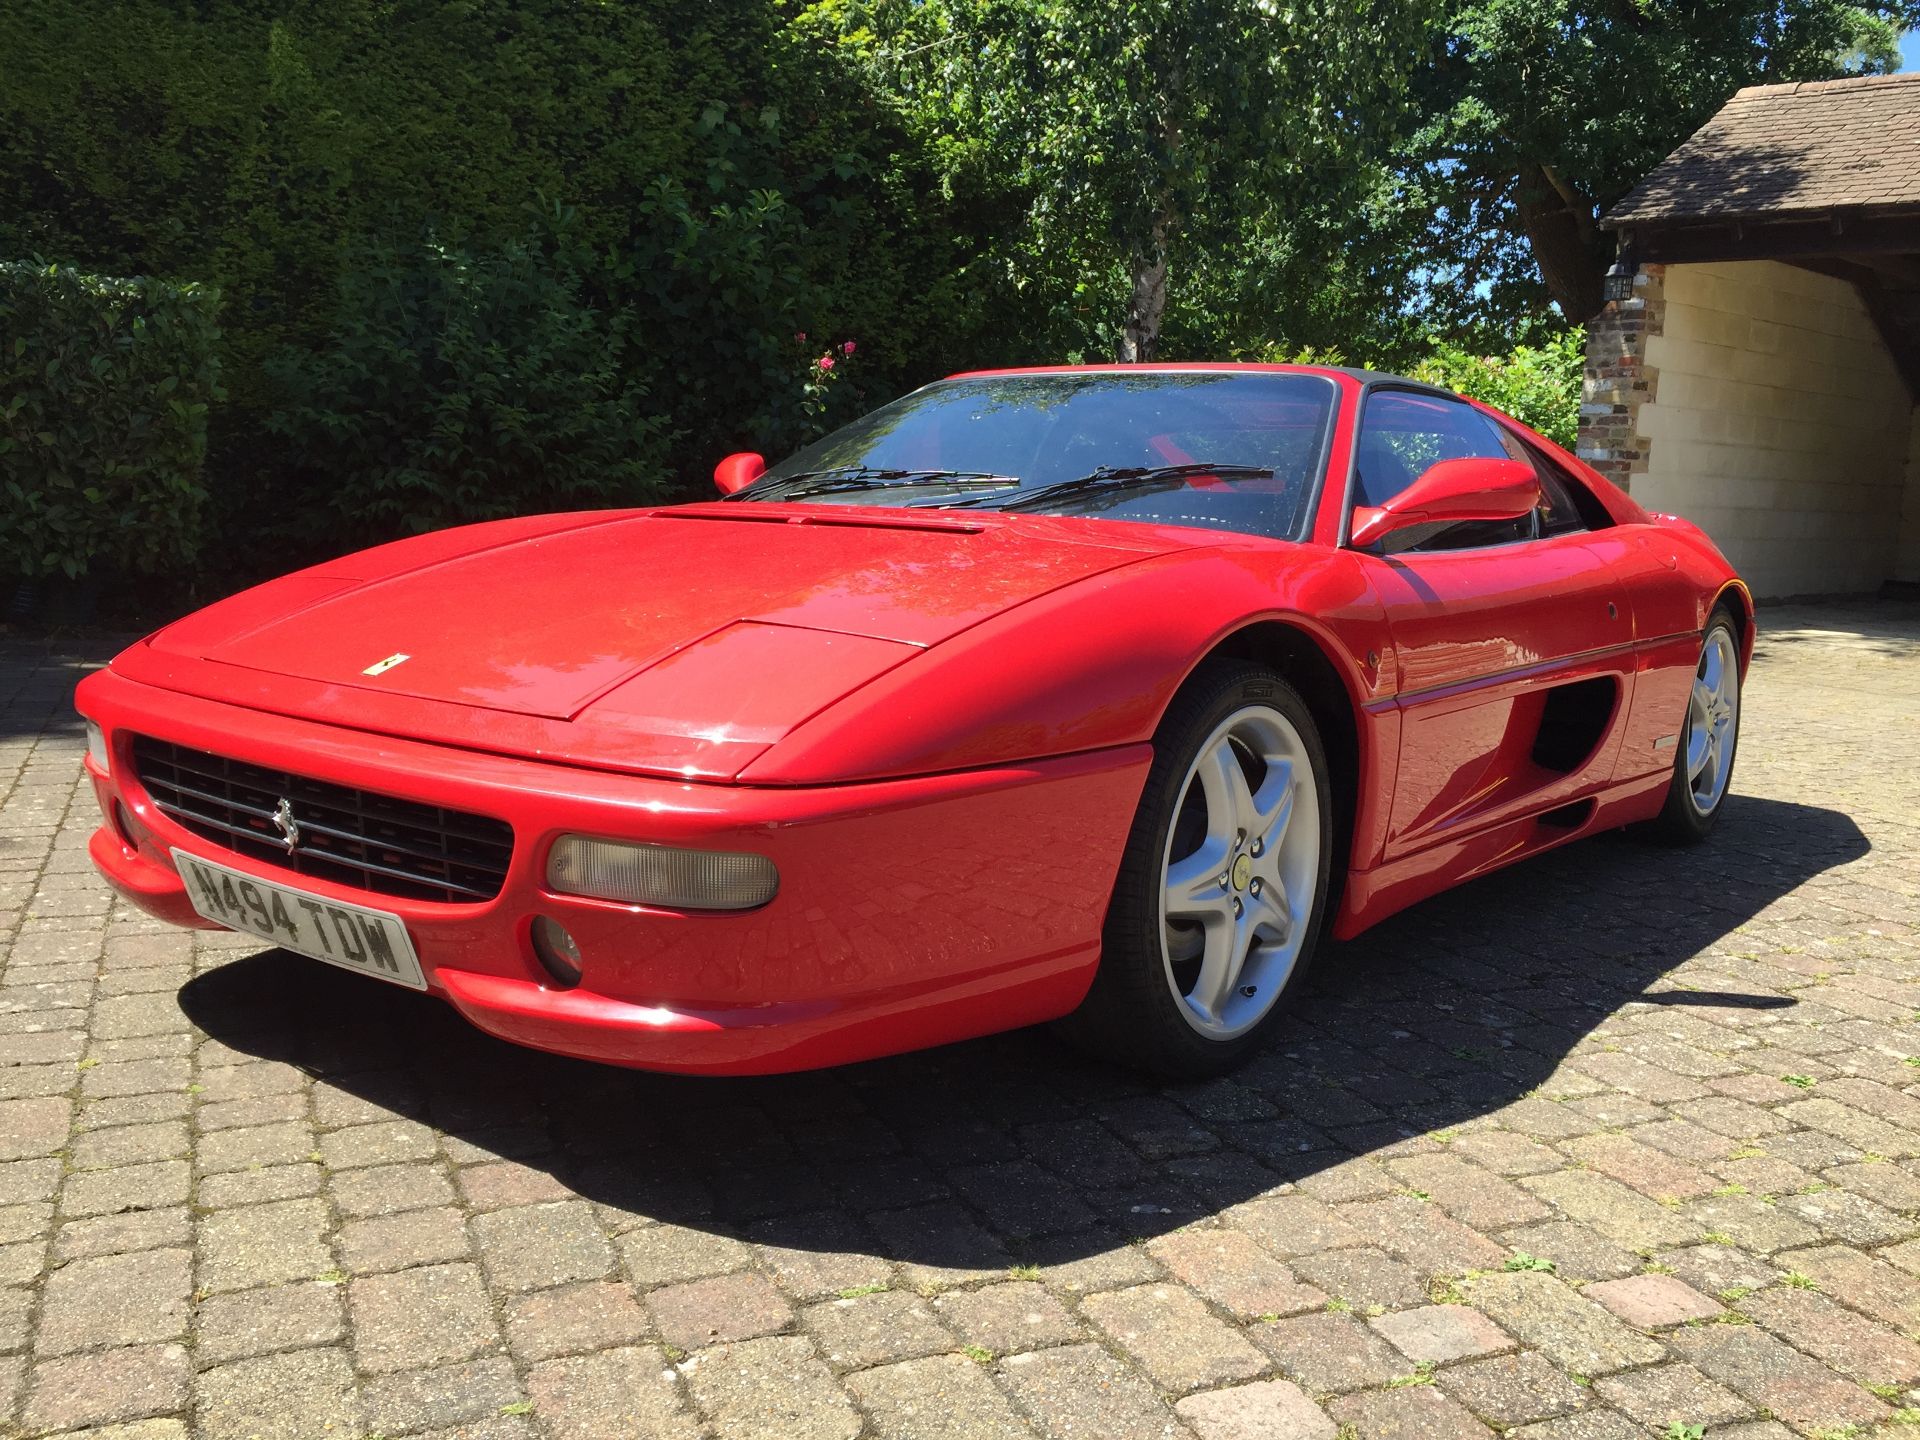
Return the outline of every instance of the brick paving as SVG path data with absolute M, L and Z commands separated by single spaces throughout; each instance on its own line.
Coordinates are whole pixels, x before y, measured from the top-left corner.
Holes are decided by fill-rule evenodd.
M 1514 1435 L 1535 1439 L 1920 1435 L 1920 889 L 1920 606 L 1888 604 L 1767 611 L 1734 793 L 1714 841 L 1680 853 L 1608 836 L 1478 883 L 1326 953 L 1316 991 L 1266 1054 L 1230 1081 L 1161 1088 L 1078 1061 L 1036 1032 L 822 1074 L 729 1083 L 640 1075 L 537 1056 L 488 1040 L 433 1002 L 224 936 L 171 933 L 109 898 L 83 854 L 95 815 L 66 698 L 89 658 L 15 635 L 0 644 L 0 1434 L 174 1437 L 853 1437 L 1263 1440 Z

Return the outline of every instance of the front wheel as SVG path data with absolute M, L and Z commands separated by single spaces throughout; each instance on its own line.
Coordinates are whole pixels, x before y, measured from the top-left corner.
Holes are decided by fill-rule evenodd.
M 1679 844 L 1697 843 L 1711 833 L 1729 789 L 1738 741 L 1742 682 L 1738 641 L 1732 617 L 1722 608 L 1715 610 L 1707 628 L 1689 697 L 1685 721 L 1676 746 L 1676 762 L 1665 807 L 1653 826 L 1661 837 Z
M 1216 662 L 1203 669 L 1170 708 L 1154 738 L 1155 757 L 1126 847 L 1103 933 L 1102 962 L 1087 1000 L 1065 1024 L 1070 1036 L 1119 1061 L 1180 1078 L 1220 1075 L 1244 1060 L 1287 999 L 1298 993 L 1323 927 L 1332 852 L 1331 788 L 1326 755 L 1311 714 L 1297 692 L 1271 669 L 1243 662 Z

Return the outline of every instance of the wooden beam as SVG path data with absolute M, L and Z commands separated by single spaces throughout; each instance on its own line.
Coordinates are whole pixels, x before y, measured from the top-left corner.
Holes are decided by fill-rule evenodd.
M 1632 226 L 1633 258 L 1642 263 L 1692 263 L 1758 259 L 1793 260 L 1823 257 L 1888 256 L 1910 258 L 1920 253 L 1920 207 L 1909 213 L 1855 217 L 1835 213 L 1793 218 L 1763 217 Z

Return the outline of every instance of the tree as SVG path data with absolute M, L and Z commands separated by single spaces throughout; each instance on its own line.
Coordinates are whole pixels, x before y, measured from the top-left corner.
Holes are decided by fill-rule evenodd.
M 1601 281 L 1611 255 L 1598 218 L 1741 87 L 1897 69 L 1899 31 L 1920 23 L 1920 2 L 1900 0 L 1454 0 L 1448 24 L 1416 86 L 1416 108 L 1425 119 L 1403 154 L 1406 213 L 1423 234 L 1412 247 L 1457 288 L 1497 309 L 1525 309 L 1525 292 L 1540 284 L 1568 321 L 1582 323 L 1602 307 Z
M 891 40 L 904 84 L 949 128 L 957 152 L 977 140 L 1027 198 L 1022 235 L 1012 248 L 1012 263 L 1043 256 L 1034 274 L 1063 265 L 1097 289 L 1093 299 L 1122 361 L 1150 361 L 1157 351 L 1170 293 L 1197 270 L 1197 258 L 1244 245 L 1291 210 L 1317 208 L 1351 186 L 1394 135 L 1400 103 L 1432 13 L 1429 0 L 1303 0 L 1284 6 L 1265 0 L 936 0 L 898 7 Z

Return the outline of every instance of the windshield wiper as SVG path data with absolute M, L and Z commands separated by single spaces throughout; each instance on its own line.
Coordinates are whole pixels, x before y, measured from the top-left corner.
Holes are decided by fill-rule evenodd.
M 1019 485 L 1018 478 L 986 472 L 927 468 L 888 468 L 848 465 L 781 476 L 763 488 L 757 484 L 727 498 L 735 500 L 782 498 L 917 485 L 1002 489 Z
M 1247 465 L 1189 462 L 1156 466 L 1126 467 L 1104 466 L 1083 476 L 1038 487 L 1006 500 L 995 507 L 1004 510 L 1026 509 L 1092 491 L 1137 488 L 1171 487 L 1189 477 L 1204 476 L 1239 479 L 1272 477 L 1275 473 L 1272 468 Z M 985 505 L 994 500 L 991 495 L 955 502 L 955 507 Z

